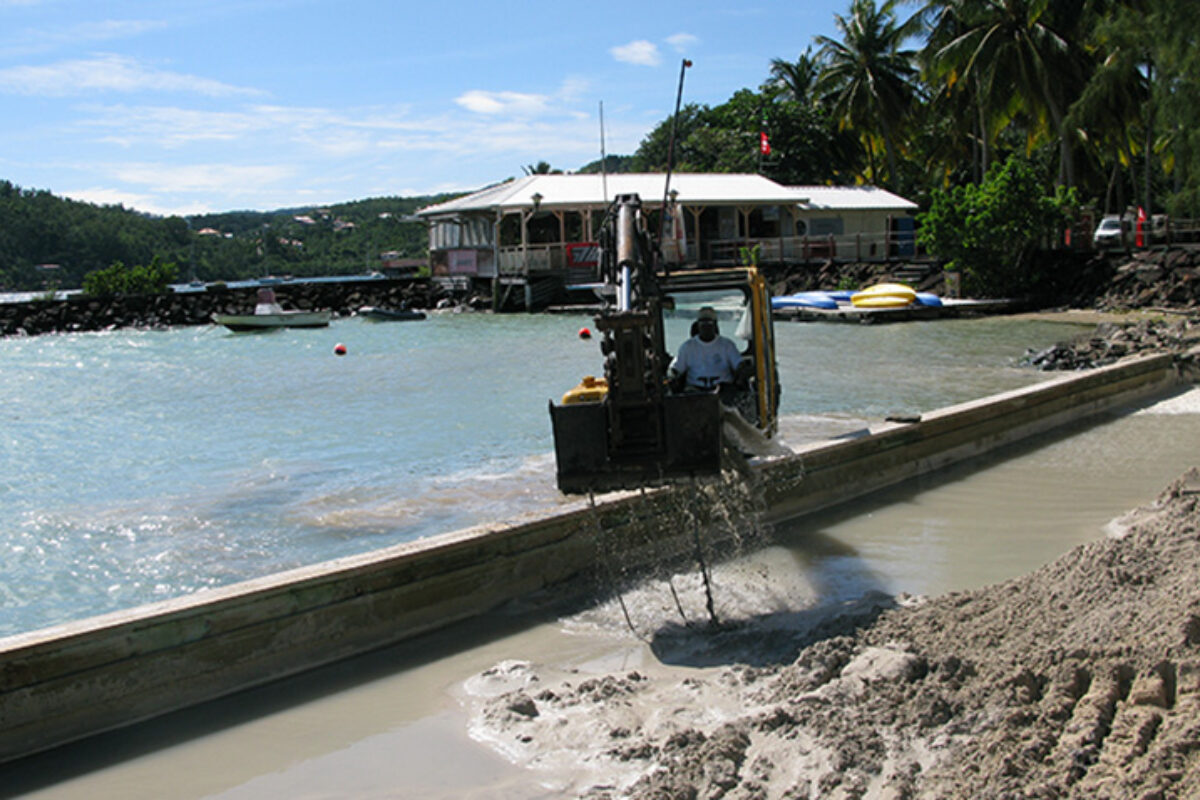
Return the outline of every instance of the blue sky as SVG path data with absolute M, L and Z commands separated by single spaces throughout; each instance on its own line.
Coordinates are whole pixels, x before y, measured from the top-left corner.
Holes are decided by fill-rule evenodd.
M 277 208 L 333 203 L 384 195 L 406 196 L 472 189 L 522 173 L 522 166 L 542 160 L 569 171 L 600 157 L 599 104 L 603 102 L 607 153 L 631 154 L 646 133 L 673 109 L 681 58 L 691 58 L 683 100 L 718 105 L 742 87 L 757 88 L 768 76 L 771 58 L 796 58 L 817 34 L 834 35 L 833 14 L 846 12 L 850 0 L 639 2 L 420 2 L 372 0 L 189 0 L 0 0 L 0 179 L 96 203 L 115 203 L 158 214 Z

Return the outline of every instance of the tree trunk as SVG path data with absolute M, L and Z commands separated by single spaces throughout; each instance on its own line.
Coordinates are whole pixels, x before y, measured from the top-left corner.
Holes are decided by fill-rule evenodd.
M 1104 214 L 1107 215 L 1111 213 L 1114 192 L 1119 172 L 1119 167 L 1120 163 L 1119 154 L 1114 154 L 1113 165 L 1106 190 L 1104 209 Z
M 977 75 L 974 81 L 976 88 L 976 94 L 981 145 L 981 158 L 980 183 L 987 173 L 990 163 L 990 138 L 986 115 L 986 109 L 982 97 Z
M 1147 216 L 1152 215 L 1152 163 L 1154 132 L 1154 113 L 1153 84 L 1154 68 L 1152 63 L 1147 63 L 1147 82 L 1150 87 L 1150 97 L 1147 101 L 1144 162 L 1144 206 Z

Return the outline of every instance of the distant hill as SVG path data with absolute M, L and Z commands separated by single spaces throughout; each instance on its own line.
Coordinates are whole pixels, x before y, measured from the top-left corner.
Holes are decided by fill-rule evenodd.
M 314 275 L 363 273 L 380 267 L 379 253 L 393 250 L 403 258 L 424 258 L 428 246 L 424 225 L 408 220 L 415 209 L 448 199 L 454 195 L 373 198 L 319 207 L 301 207 L 268 212 L 238 211 L 182 217 L 157 217 L 117 206 L 100 206 L 59 197 L 43 190 L 29 190 L 0 179 L 0 289 L 35 291 L 47 288 L 78 288 L 87 273 L 120 262 L 130 266 L 149 263 L 155 256 L 178 265 L 178 279 L 229 280 L 271 274 Z

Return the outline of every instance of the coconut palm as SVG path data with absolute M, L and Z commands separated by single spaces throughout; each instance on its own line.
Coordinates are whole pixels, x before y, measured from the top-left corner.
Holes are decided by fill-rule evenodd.
M 943 71 L 967 81 L 978 97 L 985 117 L 1017 100 L 1036 123 L 1031 135 L 1045 134 L 1057 139 L 1060 150 L 1060 175 L 1068 186 L 1074 183 L 1071 142 L 1066 126 L 1068 106 L 1082 85 L 1086 71 L 1081 49 L 1062 26 L 1055 26 L 1055 20 L 1077 20 L 1082 9 L 1079 0 L 978 0 L 935 0 L 927 4 L 927 10 L 943 16 L 959 29 L 933 56 Z
M 820 63 L 812 54 L 810 46 L 794 62 L 776 58 L 770 61 L 770 73 L 772 81 L 781 91 L 782 97 L 803 104 L 810 103 L 813 88 L 820 72 Z
M 1157 70 L 1154 92 L 1161 126 L 1170 138 L 1169 160 L 1173 162 L 1173 178 L 1174 188 L 1167 206 L 1174 214 L 1200 217 L 1200 79 L 1200 43 L 1195 22 L 1195 0 L 1148 0 L 1147 7 Z
M 538 175 L 561 174 L 562 170 L 553 168 L 547 161 L 540 161 L 534 164 L 521 167 L 527 176 Z
M 835 23 L 841 34 L 841 41 L 823 36 L 815 37 L 824 66 L 816 85 L 816 90 L 830 106 L 841 127 L 855 129 L 864 138 L 873 179 L 876 135 L 882 139 L 887 161 L 889 181 L 896 180 L 896 137 L 903 126 L 916 96 L 913 81 L 917 73 L 913 51 L 899 49 L 913 28 L 908 24 L 898 24 L 893 9 L 896 0 L 887 0 L 878 8 L 873 0 L 852 0 L 848 16 L 835 15 Z
M 1018 108 L 1014 93 L 993 93 L 983 70 L 977 69 L 963 75 L 965 65 L 957 63 L 942 53 L 942 49 L 960 37 L 968 28 L 972 10 L 978 4 L 971 0 L 941 0 L 927 3 L 921 14 L 927 33 L 927 42 L 920 55 L 925 80 L 931 94 L 930 101 L 936 116 L 949 116 L 962 131 L 970 130 L 973 149 L 971 158 L 976 181 L 981 181 L 990 166 L 994 144 L 998 134 L 1012 119 Z
M 1120 192 L 1119 172 L 1122 167 L 1129 169 L 1132 177 L 1137 149 L 1143 150 L 1145 157 L 1145 190 L 1141 204 L 1150 209 L 1150 162 L 1154 146 L 1153 110 L 1151 103 L 1151 84 L 1155 72 L 1151 51 L 1151 34 L 1145 16 L 1122 7 L 1095 26 L 1091 44 L 1100 62 L 1068 114 L 1068 127 L 1080 130 L 1084 141 L 1101 160 L 1111 157 L 1111 170 L 1105 197 L 1105 211 L 1124 208 L 1124 202 L 1118 193 L 1114 204 L 1114 189 Z M 1129 182 L 1135 186 L 1138 182 L 1134 179 Z

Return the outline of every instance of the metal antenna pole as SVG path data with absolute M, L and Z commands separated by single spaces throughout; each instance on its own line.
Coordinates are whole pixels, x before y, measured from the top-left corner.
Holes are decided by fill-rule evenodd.
M 662 208 L 660 219 L 660 231 L 658 239 L 660 248 L 665 236 L 666 221 L 668 214 L 668 202 L 671 176 L 674 163 L 674 149 L 685 74 L 686 69 L 692 66 L 692 61 L 683 58 L 681 65 L 676 101 L 668 147 L 667 167 Z
M 607 163 L 605 147 L 605 138 L 603 108 L 603 102 L 599 101 L 600 140 L 602 180 L 603 201 L 606 205 L 609 201 L 607 190 Z

